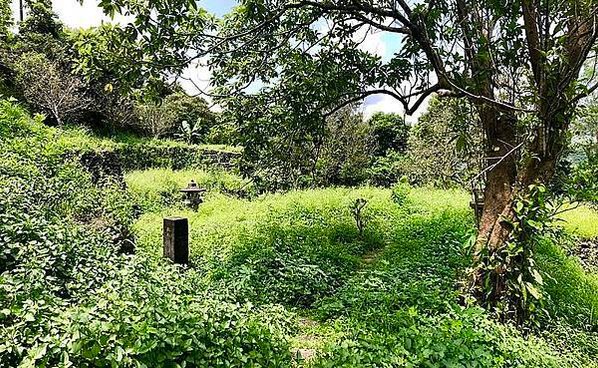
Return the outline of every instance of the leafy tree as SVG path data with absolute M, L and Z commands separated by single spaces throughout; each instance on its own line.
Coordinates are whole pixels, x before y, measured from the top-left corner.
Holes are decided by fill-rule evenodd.
M 46 59 L 44 55 L 37 53 L 25 53 L 20 56 L 15 63 L 17 83 L 27 101 L 53 118 L 58 125 L 71 121 L 91 105 L 92 101 L 86 94 L 86 87 L 80 78 L 62 69 L 57 62 Z
M 144 134 L 155 138 L 159 138 L 174 130 L 176 117 L 175 112 L 166 105 L 155 102 L 150 102 L 148 103 L 138 103 L 135 109 L 137 118 L 137 130 Z
M 10 81 L 11 77 L 11 71 L 7 64 L 8 59 L 7 52 L 13 41 L 13 35 L 11 31 L 11 28 L 13 24 L 10 4 L 10 0 L 0 0 L 0 92 L 4 95 L 11 95 L 11 85 Z
M 198 142 L 205 141 L 208 134 L 216 119 L 213 112 L 212 114 L 207 103 L 203 98 L 196 96 L 191 96 L 183 91 L 177 91 L 164 98 L 163 103 L 167 108 L 172 110 L 175 116 L 174 124 L 180 131 L 185 121 L 194 132 L 192 141 Z
M 0 42 L 7 42 L 8 38 L 12 36 L 10 29 L 13 25 L 12 10 L 11 12 L 10 4 L 11 4 L 10 0 L 0 0 Z
M 368 179 L 372 184 L 389 187 L 398 182 L 401 177 L 404 173 L 404 169 L 401 165 L 408 145 L 408 138 L 410 129 L 401 115 L 395 114 L 378 112 L 373 115 L 368 122 L 376 148 L 374 152 L 375 157 L 369 170 Z
M 214 124 L 210 129 L 206 138 L 206 141 L 213 144 L 217 144 L 236 145 L 240 141 L 238 133 L 238 128 L 234 121 L 229 118 L 231 117 L 224 114 L 217 114 Z
M 377 149 L 375 137 L 370 122 L 364 120 L 362 114 L 356 112 L 354 106 L 347 106 L 328 118 L 323 136 L 322 144 L 317 158 L 316 169 L 312 174 L 314 182 L 320 185 L 358 185 L 364 183 L 368 178 L 368 169 L 373 159 L 374 153 Z
M 64 31 L 62 24 L 53 10 L 51 0 L 29 0 L 25 2 L 28 9 L 27 18 L 18 24 L 20 33 L 26 36 L 37 35 L 46 35 L 57 40 L 61 38 Z
M 391 151 L 400 153 L 404 153 L 407 148 L 407 142 L 409 131 L 409 127 L 405 122 L 402 116 L 398 114 L 390 113 L 377 112 L 370 118 L 368 123 L 372 130 L 373 138 L 375 139 L 377 147 L 375 153 L 378 156 L 385 156 Z
M 573 132 L 573 144 L 582 148 L 587 158 L 598 155 L 598 96 L 592 95 L 586 99 L 585 103 L 579 110 L 576 118 L 573 123 L 572 134 Z
M 175 73 L 191 60 L 209 55 L 220 94 L 237 98 L 222 101 L 252 120 L 257 116 L 296 128 L 291 130 L 296 137 L 314 135 L 323 125 L 322 116 L 330 115 L 340 107 L 376 94 L 386 94 L 397 99 L 409 114 L 414 112 L 428 96 L 437 93 L 447 97 L 465 97 L 476 107 L 485 137 L 486 174 L 485 202 L 475 254 L 481 265 L 472 275 L 472 285 L 478 298 L 489 305 L 509 304 L 510 281 L 524 279 L 523 288 L 534 283 L 533 275 L 525 269 L 508 265 L 485 267 L 484 263 L 511 241 L 521 241 L 530 234 L 513 234 L 513 223 L 517 221 L 515 205 L 534 183 L 549 180 L 564 149 L 574 109 L 578 101 L 598 86 L 580 77 L 580 69 L 596 45 L 598 4 L 591 0 L 578 0 L 565 2 L 518 0 L 503 2 L 490 0 L 403 1 L 374 2 L 366 0 L 345 1 L 277 0 L 242 0 L 237 8 L 223 20 L 217 34 L 212 19 L 193 2 L 182 0 L 158 1 L 111 0 L 100 3 L 109 12 L 121 11 L 136 14 L 137 20 L 123 29 L 115 49 L 135 49 L 143 62 L 126 76 L 141 77 L 156 69 Z M 367 37 L 354 37 L 373 30 L 394 34 L 400 48 L 390 60 L 384 60 L 360 47 Z M 258 94 L 248 95 L 244 89 L 259 80 L 264 86 Z M 516 298 L 526 295 L 524 288 Z
M 466 100 L 433 98 L 429 103 L 428 111 L 421 116 L 416 124 L 411 128 L 408 143 L 409 148 L 404 159 L 400 163 L 401 169 L 413 183 L 422 184 L 431 184 L 442 187 L 449 187 L 457 185 L 467 188 L 471 187 L 469 181 L 479 172 L 483 155 L 482 149 L 483 145 L 480 127 L 472 107 Z
M 573 123 L 570 153 L 572 163 L 568 161 L 564 162 L 569 164 L 560 170 L 556 182 L 565 193 L 571 196 L 574 200 L 586 201 L 595 205 L 598 204 L 598 97 L 594 94 L 585 99 L 583 106 L 581 106 Z
M 49 121 L 53 121 L 59 125 L 68 120 L 72 122 L 91 106 L 92 102 L 88 93 L 88 85 L 78 76 L 71 72 L 71 54 L 69 44 L 62 25 L 52 10 L 51 1 L 43 0 L 33 0 L 25 2 L 28 10 L 26 19 L 18 24 L 19 30 L 18 34 L 10 34 L 10 42 L 3 43 L 0 55 L 5 77 L 4 81 L 10 94 L 24 101 L 36 111 L 45 113 L 50 117 Z

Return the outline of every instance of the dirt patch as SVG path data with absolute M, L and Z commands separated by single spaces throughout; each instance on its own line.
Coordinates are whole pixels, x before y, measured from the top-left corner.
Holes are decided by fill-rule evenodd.
M 383 252 L 383 249 L 376 249 L 371 251 L 370 251 L 365 254 L 362 256 L 362 260 L 364 264 L 368 266 L 373 264 L 376 262 Z
M 598 272 L 598 240 L 594 240 L 590 241 L 586 240 L 581 242 L 580 242 L 575 252 L 579 258 L 582 265 L 586 271 L 593 272 Z

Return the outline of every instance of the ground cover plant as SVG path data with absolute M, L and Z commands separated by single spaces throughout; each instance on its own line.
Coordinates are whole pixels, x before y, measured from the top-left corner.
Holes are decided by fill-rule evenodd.
M 299 362 L 308 366 L 329 367 L 345 366 L 432 367 L 463 366 L 470 367 L 576 367 L 595 366 L 595 336 L 596 276 L 582 270 L 577 260 L 567 256 L 560 246 L 549 241 L 538 247 L 540 266 L 554 278 L 546 286 L 550 317 L 542 321 L 545 335 L 535 333 L 523 334 L 514 327 L 494 321 L 489 313 L 478 307 L 464 307 L 459 302 L 459 284 L 467 267 L 472 265 L 467 241 L 474 233 L 466 194 L 457 190 L 409 189 L 402 186 L 394 191 L 373 188 L 312 190 L 265 196 L 252 201 L 213 196 L 195 212 L 171 208 L 143 215 L 135 226 L 141 249 L 159 258 L 159 222 L 163 216 L 182 215 L 190 218 L 192 264 L 206 271 L 207 282 L 226 292 L 232 300 L 249 300 L 255 303 L 280 303 L 299 315 L 298 326 L 292 330 L 291 342 Z M 361 237 L 351 211 L 353 202 L 360 198 L 368 201 L 364 213 L 366 227 Z M 563 343 L 559 335 L 575 331 L 581 335 L 574 344 Z
M 4 100 L 0 106 L 0 181 L 2 188 L 0 199 L 0 367 L 99 366 L 244 366 L 289 365 L 290 353 L 283 332 L 288 324 L 285 316 L 276 306 L 255 308 L 248 304 L 232 304 L 203 293 L 203 279 L 194 272 L 185 272 L 171 265 L 145 257 L 126 254 L 111 230 L 113 224 L 127 227 L 134 218 L 134 202 L 119 184 L 93 182 L 89 173 L 75 160 L 64 159 L 62 144 L 54 138 L 62 132 L 43 126 L 41 116 L 33 119 L 20 107 Z

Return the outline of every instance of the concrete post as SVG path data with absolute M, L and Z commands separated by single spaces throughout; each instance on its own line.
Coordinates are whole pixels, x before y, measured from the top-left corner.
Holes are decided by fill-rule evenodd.
M 163 225 L 163 237 L 164 257 L 168 258 L 177 264 L 187 264 L 189 257 L 189 233 L 188 218 L 172 217 L 170 218 L 164 218 Z

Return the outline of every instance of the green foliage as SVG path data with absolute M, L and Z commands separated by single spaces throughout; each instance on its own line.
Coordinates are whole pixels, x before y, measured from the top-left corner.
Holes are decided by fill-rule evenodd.
M 553 239 L 547 238 L 539 238 L 536 245 L 537 262 L 539 267 L 546 275 L 543 289 L 549 300 L 543 305 L 552 315 L 566 319 L 570 325 L 581 330 L 597 331 L 598 315 L 598 275 L 585 272 L 577 259 L 568 256 L 561 246 Z M 562 237 L 558 241 L 566 244 L 567 240 Z
M 145 214 L 135 226 L 140 247 L 158 256 L 161 250 L 155 246 L 161 235 L 159 224 L 163 216 L 176 214 L 189 216 L 191 227 L 191 258 L 193 263 L 208 269 L 218 287 L 227 287 L 236 298 L 262 302 L 278 302 L 293 306 L 308 306 L 323 295 L 330 295 L 359 264 L 357 256 L 371 249 L 379 248 L 383 244 L 384 232 L 374 226 L 384 219 L 385 193 L 374 189 L 293 192 L 285 195 L 268 196 L 255 200 L 236 200 L 216 195 L 210 197 L 196 212 L 168 209 L 155 214 Z M 367 210 L 368 226 L 360 238 L 349 207 L 356 197 L 368 198 L 369 204 Z
M 238 128 L 235 124 L 234 121 L 230 121 L 225 114 L 218 114 L 216 121 L 207 134 L 206 141 L 214 144 L 235 145 L 239 141 Z
M 596 367 L 596 286 L 595 275 L 587 273 L 554 242 L 536 245 L 537 268 L 546 274 L 543 294 L 553 320 L 542 320 L 544 332 L 529 331 L 529 337 L 507 324 L 502 324 L 481 308 L 460 306 L 458 283 L 471 261 L 465 243 L 472 237 L 473 223 L 466 192 L 411 188 L 403 182 L 392 190 L 372 188 L 311 190 L 265 195 L 254 200 L 234 199 L 216 192 L 223 186 L 241 184 L 237 177 L 198 171 L 149 170 L 127 174 L 131 195 L 116 185 L 97 186 L 77 161 L 63 159 L 65 150 L 83 143 L 115 144 L 86 136 L 77 130 L 67 132 L 44 126 L 40 118 L 30 119 L 23 109 L 5 100 L 0 107 L 0 242 L 7 245 L 0 252 L 0 367 L 31 366 L 153 366 L 278 367 L 303 366 L 332 367 L 347 366 Z M 182 215 L 190 219 L 192 266 L 183 268 L 161 260 L 161 222 L 166 215 Z M 196 213 L 176 206 L 166 207 L 160 193 L 172 191 L 185 184 L 189 175 L 215 189 Z M 123 255 L 102 220 L 126 223 L 134 218 L 132 205 L 139 200 L 147 212 L 133 225 L 139 241 L 136 255 Z M 292 336 L 293 347 L 317 349 L 314 360 L 293 362 L 289 342 Z M 360 215 L 366 224 L 360 236 L 350 206 L 359 199 L 368 200 Z M 298 326 L 295 312 L 310 319 L 312 327 Z M 304 335 L 305 331 L 317 335 L 317 342 Z
M 0 42 L 7 42 L 11 36 L 10 29 L 13 25 L 13 21 L 10 0 L 2 0 L 0 3 Z
M 136 121 L 131 123 L 133 129 L 144 135 L 156 138 L 174 137 L 182 140 L 188 144 L 206 142 L 207 135 L 215 120 L 214 114 L 209 109 L 206 101 L 199 97 L 188 96 L 185 92 L 179 91 L 178 92 L 170 93 L 159 101 L 138 101 L 135 108 L 136 114 Z
M 556 354 L 544 343 L 535 339 L 525 339 L 513 328 L 500 325 L 487 319 L 482 311 L 477 309 L 456 310 L 452 312 L 436 316 L 429 316 L 415 309 L 399 310 L 384 321 L 389 325 L 375 329 L 370 325 L 356 323 L 352 328 L 354 332 L 340 343 L 328 347 L 324 355 L 313 364 L 314 367 L 446 367 L 454 366 L 473 367 L 583 367 L 573 359 L 564 358 Z
M 53 11 L 51 1 L 47 0 L 27 0 L 26 4 L 28 12 L 27 17 L 23 22 L 19 23 L 19 32 L 26 35 L 28 34 L 47 35 L 55 39 L 59 39 L 63 31 L 63 27 L 57 16 Z
M 112 152 L 119 158 L 120 164 L 125 171 L 129 171 L 152 168 L 168 168 L 177 170 L 187 168 L 197 168 L 209 166 L 221 166 L 228 169 L 236 169 L 240 151 L 238 147 L 219 145 L 191 145 L 172 140 L 141 137 L 131 134 L 122 133 L 108 137 L 99 137 L 93 134 L 87 129 L 76 127 L 69 127 L 68 129 L 54 130 L 53 136 L 61 150 L 66 153 L 71 152 L 79 154 L 90 152 Z
M 182 140 L 189 144 L 196 143 L 213 143 L 209 139 L 209 132 L 215 124 L 216 119 L 215 114 L 211 112 L 206 101 L 200 97 L 192 97 L 183 92 L 177 92 L 165 97 L 164 104 L 174 111 L 176 117 L 175 121 L 175 125 L 179 130 L 178 134 L 182 134 Z M 185 121 L 188 127 L 184 129 Z
M 240 125 L 241 144 L 245 147 L 241 168 L 244 175 L 252 178 L 260 190 L 271 191 L 309 187 L 344 186 L 354 186 L 369 183 L 376 185 L 389 186 L 397 181 L 399 176 L 395 169 L 397 156 L 405 149 L 407 128 L 402 119 L 398 115 L 386 114 L 379 114 L 368 120 L 364 120 L 362 114 L 357 111 L 355 106 L 351 105 L 337 111 L 326 118 L 312 116 L 313 120 L 297 122 L 281 122 L 289 116 L 283 111 L 268 121 L 264 116 L 257 117 L 255 121 L 241 120 Z M 245 112 L 248 106 L 234 105 Z M 232 114 L 241 114 L 233 109 Z
M 122 26 L 106 25 L 80 35 L 75 43 L 79 56 L 77 62 L 79 70 L 86 75 L 98 76 L 99 71 L 109 70 L 112 78 L 118 80 L 117 88 L 125 93 L 140 89 L 158 91 L 163 86 L 163 82 L 174 74 L 181 73 L 187 66 L 189 55 L 185 50 L 190 47 L 201 48 L 209 46 L 201 33 L 195 33 L 201 30 L 212 31 L 215 24 L 214 18 L 195 2 L 186 0 L 172 0 L 167 3 L 153 0 L 144 3 L 128 0 L 103 1 L 98 4 L 108 15 L 113 16 L 118 13 L 128 13 L 140 17 L 135 21 Z M 166 17 L 160 16 L 157 24 L 154 14 L 171 14 Z M 157 39 L 162 39 L 161 43 L 154 43 Z M 138 62 L 143 60 L 148 62 Z
M 199 139 L 200 135 L 199 131 L 201 123 L 201 120 L 195 121 L 194 123 L 190 123 L 186 120 L 181 123 L 179 128 L 179 132 L 175 134 L 175 136 L 188 144 L 191 144 L 195 142 Z
M 539 236 L 550 236 L 553 229 L 550 225 L 560 207 L 554 203 L 545 187 L 540 185 L 532 185 L 524 192 L 520 192 L 520 197 L 515 201 L 513 219 L 503 226 L 509 226 L 512 231 L 509 239 L 497 249 L 491 249 L 484 247 L 478 256 L 478 277 L 482 278 L 482 288 L 473 292 L 483 294 L 482 298 L 484 305 L 490 307 L 503 319 L 515 321 L 519 324 L 536 323 L 545 311 L 542 290 L 544 283 L 544 277 L 537 266 L 535 258 L 535 238 Z M 499 292 L 504 288 L 507 292 Z
M 396 183 L 404 174 L 404 167 L 403 162 L 405 159 L 405 155 L 391 150 L 387 155 L 376 157 L 368 170 L 369 179 L 372 184 L 387 187 L 389 187 Z
M 0 303 L 0 367 L 33 366 L 152 366 L 158 363 L 165 366 L 212 366 L 219 367 L 290 366 L 290 354 L 285 335 L 289 325 L 289 314 L 277 306 L 254 307 L 248 303 L 232 304 L 215 293 L 208 292 L 201 272 L 190 270 L 185 272 L 176 266 L 141 256 L 126 256 L 110 228 L 112 221 L 126 228 L 134 218 L 132 200 L 120 186 L 96 185 L 77 161 L 65 160 L 63 143 L 56 139 L 59 130 L 43 126 L 41 118 L 31 119 L 23 109 L 10 102 L 2 101 L 0 109 L 0 182 L 2 190 L 0 197 Z
M 481 160 L 483 149 L 482 144 L 481 131 L 475 118 L 475 114 L 471 105 L 464 100 L 434 98 L 430 102 L 427 112 L 420 117 L 417 123 L 410 130 L 408 141 L 408 150 L 405 158 L 399 162 L 399 168 L 409 179 L 411 183 L 421 185 L 429 184 L 444 188 L 456 185 L 468 187 L 467 182 L 480 171 Z
M 409 184 L 405 182 L 399 182 L 393 186 L 392 191 L 391 198 L 393 202 L 400 206 L 406 204 L 411 188 Z
M 402 116 L 398 114 L 377 112 L 370 118 L 368 123 L 372 130 L 373 139 L 376 143 L 376 148 L 375 155 L 383 157 L 388 155 L 390 152 L 403 153 L 407 150 L 407 141 L 409 133 L 409 127 L 405 122 Z
M 50 60 L 42 54 L 35 52 L 25 52 L 18 56 L 14 62 L 15 82 L 28 103 L 38 112 L 46 114 L 56 125 L 63 125 L 64 123 L 77 121 L 83 112 L 90 107 L 92 101 L 88 96 L 88 90 L 82 79 L 74 75 L 57 62 Z
M 313 158 L 316 162 L 314 171 L 310 172 L 314 184 L 323 186 L 338 185 L 358 185 L 364 183 L 368 177 L 367 169 L 371 162 L 376 145 L 375 137 L 371 125 L 363 119 L 362 115 L 355 112 L 352 107 L 341 110 L 327 119 L 325 128 L 319 143 L 314 146 L 317 155 Z
M 134 194 L 136 202 L 140 204 L 144 210 L 151 211 L 155 211 L 167 207 L 174 207 L 181 206 L 183 202 L 183 196 L 180 190 L 186 186 L 193 179 L 200 187 L 206 189 L 208 193 L 215 192 L 245 196 L 250 195 L 253 187 L 237 176 L 231 173 L 224 171 L 218 171 L 186 170 L 174 171 L 170 169 L 151 169 L 149 170 L 128 172 L 125 176 L 125 180 L 130 191 Z
M 598 152 L 594 153 L 588 153 L 589 155 L 586 159 L 574 167 L 572 174 L 565 180 L 565 192 L 574 199 L 581 201 L 589 202 L 596 206 L 598 203 Z

